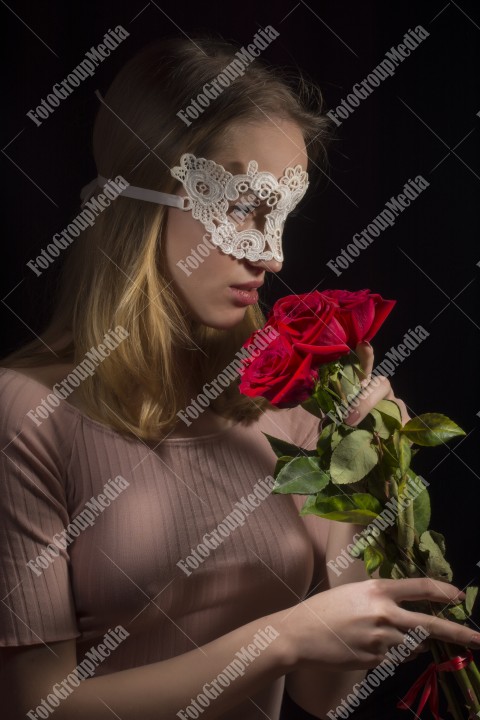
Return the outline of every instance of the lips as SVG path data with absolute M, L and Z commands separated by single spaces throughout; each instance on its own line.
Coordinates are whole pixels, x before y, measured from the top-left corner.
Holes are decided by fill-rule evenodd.
M 230 291 L 232 299 L 237 306 L 245 307 L 257 303 L 259 299 L 257 289 L 264 283 L 261 281 L 251 281 L 251 282 L 230 286 Z
M 236 289 L 248 291 L 252 290 L 257 289 L 263 285 L 263 281 L 252 281 L 248 283 L 232 285 L 231 287 Z

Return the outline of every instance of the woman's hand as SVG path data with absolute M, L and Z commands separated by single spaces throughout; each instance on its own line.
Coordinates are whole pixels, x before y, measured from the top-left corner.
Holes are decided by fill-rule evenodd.
M 428 600 L 446 605 L 463 599 L 464 594 L 452 585 L 426 578 L 399 580 L 370 580 L 336 587 L 316 595 L 285 611 L 278 628 L 285 627 L 288 641 L 293 653 L 292 666 L 296 670 L 304 663 L 314 662 L 324 664 L 331 669 L 347 670 L 373 668 L 385 659 L 387 651 L 405 641 L 406 632 L 420 626 L 427 632 L 429 638 L 480 649 L 480 635 L 460 624 L 425 614 L 408 610 L 401 606 L 401 602 Z
M 358 344 L 355 351 L 358 357 L 362 371 L 362 375 L 361 384 L 363 388 L 363 398 L 359 398 L 359 403 L 357 407 L 351 411 L 344 422 L 353 426 L 361 422 L 380 400 L 385 399 L 394 401 L 400 408 L 403 425 L 410 419 L 405 403 L 400 399 L 395 397 L 392 387 L 387 377 L 379 375 L 372 378 L 371 374 L 374 366 L 374 354 L 372 346 L 367 342 Z

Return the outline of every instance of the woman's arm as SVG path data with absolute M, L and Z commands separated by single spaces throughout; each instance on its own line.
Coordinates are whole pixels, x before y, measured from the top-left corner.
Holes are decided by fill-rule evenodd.
M 185 710 L 199 694 L 218 690 L 214 680 L 235 660 L 237 652 L 254 654 L 253 660 L 243 664 L 244 669 L 205 706 L 201 715 L 206 720 L 217 718 L 282 675 L 317 665 L 319 674 L 341 669 L 371 668 L 381 662 L 390 647 L 401 642 L 407 629 L 421 625 L 432 638 L 480 649 L 480 635 L 456 623 L 403 609 L 400 604 L 407 600 L 426 600 L 448 603 L 460 598 L 460 591 L 451 585 L 422 578 L 402 580 L 375 580 L 339 586 L 318 594 L 288 609 L 266 616 L 241 627 L 195 650 L 168 660 L 84 680 L 55 709 L 56 720 L 111 720 L 112 712 L 124 720 L 170 720 L 189 716 Z M 0 687 L 2 706 L 10 720 L 45 718 L 45 710 L 36 715 L 35 708 L 58 687 L 62 690 L 62 683 L 77 665 L 75 642 L 70 640 L 35 647 L 5 648 L 0 649 Z M 263 629 L 273 638 L 260 653 L 253 637 Z
M 170 720 L 182 717 L 181 711 L 186 709 L 200 693 L 205 693 L 205 684 L 211 699 L 209 708 L 199 705 L 203 719 L 217 718 L 284 674 L 288 668 L 286 661 L 291 651 L 286 649 L 284 636 L 282 632 L 261 651 L 254 643 L 255 634 L 266 628 L 272 638 L 278 631 L 279 616 L 271 615 L 247 624 L 199 648 L 171 659 L 84 680 L 54 710 L 54 720 L 111 720 L 114 716 L 125 720 Z M 69 640 L 42 645 L 0 648 L 0 696 L 2 700 L 2 716 L 14 720 L 34 719 L 45 717 L 41 710 L 37 716 L 35 710 L 58 683 L 62 692 L 62 683 L 82 659 L 76 657 L 75 640 Z M 233 662 L 237 675 L 226 688 L 214 680 Z M 246 648 L 248 653 L 241 662 L 235 654 Z M 243 663 L 244 675 L 239 672 Z M 193 716 L 185 713 L 184 718 Z

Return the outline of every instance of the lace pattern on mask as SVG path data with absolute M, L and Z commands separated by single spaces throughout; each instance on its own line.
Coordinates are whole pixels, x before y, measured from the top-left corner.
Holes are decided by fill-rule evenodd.
M 301 200 L 308 188 L 308 175 L 299 165 L 285 169 L 283 176 L 278 181 L 272 173 L 258 171 L 258 163 L 253 160 L 248 163 L 247 173 L 234 175 L 215 162 L 186 153 L 180 157 L 180 165 L 173 168 L 170 173 L 182 183 L 190 200 L 192 216 L 201 222 L 208 232 L 204 237 L 226 254 L 230 254 L 239 259 L 244 258 L 253 261 L 263 260 L 268 261 L 274 259 L 283 262 L 282 233 L 287 216 Z M 263 232 L 256 229 L 237 230 L 237 223 L 232 219 L 231 204 L 250 191 L 261 202 L 265 202 L 270 209 L 265 215 L 265 222 Z

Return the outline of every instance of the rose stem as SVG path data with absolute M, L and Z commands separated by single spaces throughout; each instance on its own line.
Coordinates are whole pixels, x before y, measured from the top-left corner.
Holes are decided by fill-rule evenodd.
M 456 720 L 463 720 L 463 711 L 444 673 L 440 672 L 438 674 L 439 682 L 441 686 L 448 703 L 448 709 L 454 718 Z M 431 641 L 430 646 L 431 652 L 436 663 L 438 664 L 441 662 L 439 650 L 436 641 Z
M 467 667 L 468 674 L 471 679 L 472 684 L 475 688 L 478 697 L 480 698 L 480 674 L 477 666 L 476 665 L 475 661 L 472 661 Z
M 453 671 L 457 681 L 457 682 L 461 688 L 465 699 L 469 703 L 470 709 L 474 713 L 478 715 L 480 711 L 480 705 L 475 691 L 472 685 L 465 669 Z M 456 653 L 455 649 L 446 643 L 443 643 L 447 656 L 452 658 L 451 652 L 453 656 L 458 655 L 458 650 Z

